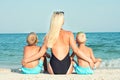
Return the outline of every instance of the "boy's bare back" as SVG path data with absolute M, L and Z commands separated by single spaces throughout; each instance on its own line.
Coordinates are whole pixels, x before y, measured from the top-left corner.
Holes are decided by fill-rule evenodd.
M 91 48 L 90 48 L 86 46 L 80 46 L 79 49 L 84 53 L 86 53 L 84 54 L 90 58 L 91 58 Z M 78 62 L 78 64 L 82 66 L 82 67 L 86 67 L 90 66 L 88 62 L 82 59 L 77 56 Z
M 40 48 L 39 46 L 25 46 L 24 49 L 24 58 L 28 58 L 34 55 L 39 52 Z M 30 62 L 25 65 L 23 66 L 27 68 L 32 68 L 38 65 L 38 60 L 36 60 L 31 62 Z

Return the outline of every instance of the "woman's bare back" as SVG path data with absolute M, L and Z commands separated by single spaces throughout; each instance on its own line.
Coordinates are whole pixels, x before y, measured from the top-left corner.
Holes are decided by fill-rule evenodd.
M 52 52 L 55 57 L 60 60 L 62 60 L 66 57 L 69 52 L 69 46 L 70 48 L 69 41 L 69 31 L 61 30 L 59 34 L 59 36 L 57 40 L 52 49 Z

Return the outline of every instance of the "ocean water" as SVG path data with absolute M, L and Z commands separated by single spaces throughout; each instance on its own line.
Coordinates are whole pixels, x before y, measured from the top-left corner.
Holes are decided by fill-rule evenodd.
M 86 33 L 87 37 L 87 40 L 86 45 L 92 48 L 94 53 L 94 56 L 97 57 L 102 58 L 103 61 L 102 62 L 100 66 L 100 68 L 120 68 L 120 32 L 104 32 L 100 33 L 102 32 L 97 32 L 95 33 Z M 20 68 L 21 66 L 21 62 L 23 55 L 23 49 L 26 44 L 27 46 L 26 39 L 26 38 L 28 34 L 24 34 L 20 33 L 22 34 L 0 34 L 0 68 Z M 45 34 L 46 33 L 39 33 L 37 34 L 39 39 L 38 46 L 41 46 L 42 45 Z M 74 33 L 75 38 L 76 37 L 76 33 Z M 46 51 L 49 53 L 50 53 L 50 50 Z M 70 53 L 72 53 L 72 50 L 70 50 Z

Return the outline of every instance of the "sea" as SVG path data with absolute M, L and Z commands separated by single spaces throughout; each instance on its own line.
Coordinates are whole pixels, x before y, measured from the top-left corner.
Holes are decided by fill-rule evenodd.
M 116 69 L 116 68 L 120 69 L 120 32 L 88 32 L 87 34 L 86 32 L 87 39 L 86 46 L 88 46 L 92 48 L 94 53 L 94 56 L 97 58 L 101 58 L 102 60 L 102 64 L 101 62 L 100 68 L 106 69 L 107 68 L 114 69 L 112 68 Z M 19 68 L 23 65 L 21 65 L 21 61 L 23 57 L 23 50 L 24 46 L 26 46 L 27 45 L 26 40 L 26 36 L 27 38 L 28 33 L 11 33 L 7 34 L 9 33 L 2 34 L 1 32 L 0 37 L 0 68 Z M 44 33 L 37 33 L 39 40 L 38 44 L 36 45 L 41 46 L 42 46 L 43 40 L 44 40 L 44 36 L 47 34 Z M 49 49 L 48 48 L 47 53 L 49 53 L 51 56 L 51 53 Z M 70 49 L 70 56 L 72 52 L 72 49 Z M 76 37 L 76 33 L 74 33 L 74 37 Z

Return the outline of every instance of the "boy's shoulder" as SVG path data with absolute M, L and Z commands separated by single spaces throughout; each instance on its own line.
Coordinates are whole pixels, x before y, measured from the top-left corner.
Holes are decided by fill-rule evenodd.
M 40 46 L 36 46 L 36 48 L 40 48 L 41 50 L 41 47 Z
M 24 48 L 28 48 L 30 46 L 24 46 Z
M 91 48 L 87 46 L 86 46 L 89 51 L 92 51 L 92 48 Z
M 27 46 L 29 45 L 25 46 L 24 45 L 24 49 L 27 49 L 33 46 Z M 34 46 L 34 48 L 42 48 L 39 46 Z

